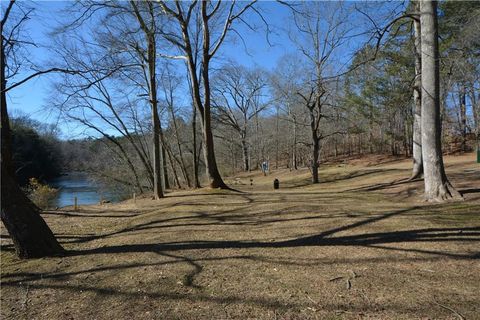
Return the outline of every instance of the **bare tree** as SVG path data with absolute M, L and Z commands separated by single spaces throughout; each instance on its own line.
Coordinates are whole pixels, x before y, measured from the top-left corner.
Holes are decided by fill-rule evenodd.
M 232 24 L 242 16 L 248 9 L 253 9 L 254 1 L 238 6 L 237 2 L 224 3 L 220 1 L 213 3 L 209 1 L 192 1 L 188 3 L 177 1 L 172 4 L 162 0 L 160 4 L 164 11 L 175 23 L 177 27 L 170 30 L 163 30 L 164 39 L 177 49 L 179 54 L 165 55 L 173 58 L 185 60 L 188 72 L 193 102 L 200 116 L 203 130 L 203 137 L 205 142 L 204 153 L 207 175 L 210 187 L 215 188 L 228 188 L 220 174 L 215 156 L 211 119 L 210 63 L 212 59 L 224 42 L 227 35 L 232 29 Z
M 422 63 L 422 92 L 421 96 L 422 102 L 422 126 L 421 130 L 422 134 L 422 151 L 424 172 L 425 194 L 426 201 L 442 201 L 454 198 L 461 198 L 461 195 L 453 188 L 446 175 L 443 162 L 441 143 L 440 100 L 440 92 L 439 83 L 440 79 L 439 70 L 438 24 L 437 13 L 437 1 L 423 0 L 420 3 L 420 14 L 422 53 L 421 59 Z
M 90 131 L 103 137 L 115 147 L 114 153 L 126 164 L 133 175 L 134 186 L 142 193 L 143 189 L 140 172 L 144 171 L 151 187 L 153 187 L 154 181 L 153 169 L 150 162 L 150 155 L 147 151 L 148 145 L 144 138 L 146 134 L 139 112 L 140 107 L 134 102 L 125 97 L 121 99 L 114 94 L 112 87 L 119 84 L 115 82 L 112 84 L 104 78 L 102 74 L 92 70 L 83 77 L 73 76 L 65 76 L 56 87 L 57 91 L 60 95 L 57 99 L 53 99 L 54 105 L 67 120 L 74 120 Z M 123 143 L 119 141 L 118 137 L 124 137 L 140 160 L 143 167 L 137 167 Z M 112 135 L 114 131 L 116 136 Z
M 213 99 L 214 112 L 218 121 L 223 124 L 233 129 L 238 135 L 242 150 L 244 171 L 250 171 L 249 138 L 249 129 L 250 123 L 253 118 L 258 118 L 259 113 L 266 109 L 268 105 L 263 99 L 265 95 L 264 90 L 266 86 L 266 80 L 262 75 L 261 70 L 250 70 L 238 65 L 230 65 L 219 70 L 218 75 L 214 80 Z
M 291 168 L 297 170 L 298 166 L 298 153 L 299 135 L 302 110 L 299 91 L 305 81 L 305 76 L 307 73 L 298 56 L 292 55 L 283 56 L 270 78 L 273 98 L 276 102 L 279 110 L 278 117 L 283 116 L 290 127 L 290 145 L 288 153 L 290 157 Z
M 414 105 L 413 141 L 413 151 L 412 149 L 413 164 L 412 175 L 410 179 L 414 179 L 420 177 L 423 173 L 422 149 L 421 138 L 421 100 L 422 102 L 421 93 L 421 31 L 420 20 L 417 18 L 413 20 L 414 28 L 414 48 L 415 70 L 415 79 L 413 91 Z M 415 11 L 419 11 L 419 2 L 415 1 L 414 4 Z
M 171 120 L 170 122 L 173 128 L 173 135 L 175 139 L 176 143 L 176 147 L 178 152 L 178 157 L 172 154 L 172 158 L 179 164 L 183 177 L 189 188 L 192 186 L 191 180 L 188 171 L 185 160 L 183 142 L 181 139 L 181 134 L 179 126 L 177 117 L 178 107 L 175 103 L 175 94 L 176 88 L 180 87 L 180 79 L 171 71 L 171 67 L 167 64 L 164 68 L 164 72 L 161 79 L 161 84 L 163 96 L 163 100 L 170 115 Z
M 161 178 L 162 174 L 162 152 L 160 144 L 161 134 L 161 125 L 159 115 L 157 92 L 157 78 L 156 74 L 157 54 L 157 44 L 156 37 L 157 33 L 156 18 L 156 13 L 154 7 L 154 3 L 145 0 L 144 2 L 129 1 L 140 27 L 144 34 L 145 41 L 147 45 L 146 52 L 137 44 L 135 49 L 143 58 L 147 66 L 147 72 L 148 76 L 147 80 L 149 97 L 149 102 L 151 106 L 152 118 L 152 127 L 153 155 L 154 197 L 157 199 L 164 197 Z M 140 4 L 144 10 L 141 11 Z M 164 178 L 167 179 L 167 174 Z
M 17 74 L 21 67 L 21 62 L 15 52 L 22 43 L 19 31 L 23 23 L 30 19 L 31 10 L 20 11 L 20 16 L 16 19 L 12 18 L 12 10 L 16 5 L 15 0 L 11 0 L 4 11 L 0 26 L 1 39 L 0 44 L 0 90 L 1 144 L 1 218 L 13 242 L 17 255 L 22 258 L 33 258 L 60 254 L 64 251 L 62 247 L 57 241 L 51 230 L 40 215 L 40 209 L 31 202 L 21 190 L 15 178 L 12 159 L 11 133 L 7 108 L 7 102 L 6 93 L 14 86 L 7 87 L 7 80 Z M 25 82 L 47 71 L 38 71 L 17 82 L 17 84 Z M 12 22 L 10 26 L 6 26 L 8 22 Z
M 168 182 L 168 176 L 166 172 L 166 151 L 161 148 L 164 144 L 160 118 L 158 100 L 157 62 L 158 58 L 157 49 L 158 44 L 157 36 L 162 26 L 162 16 L 157 3 L 149 1 L 107 2 L 101 3 L 89 1 L 75 3 L 72 9 L 81 12 L 60 31 L 81 28 L 86 21 L 99 23 L 101 27 L 94 30 L 90 29 L 98 47 L 103 50 L 103 57 L 110 57 L 109 67 L 118 71 L 114 76 L 123 77 L 131 88 L 138 88 L 138 97 L 144 97 L 150 107 L 152 143 L 152 156 L 151 177 L 153 177 L 153 190 L 155 199 L 163 197 L 163 190 L 162 181 L 166 186 Z M 77 35 L 73 38 L 78 42 L 82 42 L 82 36 Z M 101 19 L 95 19 L 97 15 Z
M 297 44 L 298 50 L 302 53 L 313 70 L 312 74 L 297 92 L 302 98 L 309 115 L 309 124 L 311 131 L 311 145 L 312 155 L 311 160 L 312 182 L 319 183 L 318 173 L 320 150 L 320 141 L 327 136 L 322 130 L 321 126 L 322 120 L 327 118 L 325 107 L 332 106 L 329 94 L 335 86 L 332 80 L 341 71 L 334 67 L 335 61 L 335 55 L 339 48 L 344 45 L 350 30 L 347 24 L 348 15 L 342 4 L 336 4 L 325 7 L 325 4 L 309 3 L 294 12 L 294 20 L 300 35 L 294 39 Z

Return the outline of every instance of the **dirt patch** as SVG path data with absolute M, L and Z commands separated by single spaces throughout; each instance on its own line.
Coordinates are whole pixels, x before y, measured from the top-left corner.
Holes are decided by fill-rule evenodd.
M 422 181 L 400 182 L 410 174 L 410 161 L 390 162 L 374 166 L 360 165 L 322 166 L 320 184 L 313 186 L 309 183 L 309 171 L 277 171 L 266 177 L 257 173 L 239 176 L 240 180 L 254 179 L 253 184 L 236 185 L 243 193 L 207 189 L 171 193 L 161 201 L 146 199 L 129 200 L 120 204 L 85 207 L 78 212 L 68 210 L 47 212 L 43 215 L 64 247 L 69 250 L 69 256 L 22 261 L 16 258 L 5 230 L 2 225 L 1 280 L 1 319 L 332 319 L 459 319 L 458 313 L 467 319 L 480 319 L 480 192 L 479 168 L 471 155 L 447 157 L 447 173 L 455 186 L 464 191 L 466 201 L 432 205 L 421 202 Z M 280 181 L 280 190 L 273 190 L 272 181 L 277 176 Z

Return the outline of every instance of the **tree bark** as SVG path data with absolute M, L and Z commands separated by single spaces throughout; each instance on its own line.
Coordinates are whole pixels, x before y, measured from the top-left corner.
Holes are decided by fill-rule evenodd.
M 198 171 L 199 164 L 197 150 L 197 142 L 196 123 L 197 111 L 194 105 L 193 108 L 192 129 L 193 140 L 192 138 L 193 146 L 193 160 L 194 180 L 194 186 L 195 188 L 199 188 L 201 187 L 199 179 L 199 169 Z
M 148 79 L 148 87 L 152 118 L 152 128 L 153 158 L 154 198 L 159 199 L 164 197 L 162 185 L 162 168 L 161 164 L 162 160 L 160 141 L 161 135 L 161 125 L 158 113 L 158 103 L 156 77 L 156 60 L 157 56 L 156 51 L 156 38 L 155 34 L 156 30 L 155 23 L 155 15 L 152 3 L 146 2 L 151 20 L 148 26 L 141 14 L 135 1 L 129 1 L 132 7 L 140 27 L 144 33 L 147 44 Z
M 152 112 L 152 120 L 153 130 L 152 134 L 153 146 L 153 160 L 154 182 L 154 196 L 156 200 L 164 197 L 161 178 L 162 174 L 161 161 L 160 132 L 160 121 L 158 113 L 157 86 L 156 88 L 156 57 L 155 38 L 153 34 L 149 33 L 147 36 L 148 40 L 148 53 L 149 75 L 149 85 L 150 101 Z
M 292 155 L 292 167 L 294 170 L 298 170 L 297 159 L 297 125 L 296 118 L 297 117 L 293 116 L 293 136 Z
M 20 258 L 35 258 L 48 256 L 61 255 L 65 251 L 55 238 L 54 234 L 40 215 L 40 211 L 23 193 L 14 177 L 14 173 L 11 150 L 11 134 L 8 114 L 7 109 L 5 69 L 6 59 L 2 39 L 0 42 L 1 63 L 0 72 L 0 87 L 1 93 L 0 95 L 1 147 L 1 218 L 13 242 L 16 253 Z M 0 30 L 2 34 L 4 30 Z
M 247 141 L 242 133 L 241 141 L 243 160 L 243 168 L 245 172 L 248 172 L 249 170 L 249 157 Z
M 414 47 L 415 69 L 415 81 L 413 90 L 414 106 L 413 140 L 413 146 L 412 150 L 413 156 L 413 167 L 412 174 L 410 179 L 415 179 L 421 177 L 423 173 L 422 147 L 421 140 L 421 106 L 422 102 L 421 97 L 421 47 L 421 30 L 420 21 L 414 19 Z M 419 6 L 418 2 L 415 2 L 415 7 L 418 12 Z
M 278 169 L 279 165 L 279 108 L 277 105 L 276 110 L 276 118 L 275 116 L 276 125 L 275 144 L 276 142 L 275 151 L 275 169 Z
M 178 188 L 181 189 L 182 187 L 177 172 L 175 168 L 175 161 L 179 162 L 178 161 L 174 156 L 172 153 L 172 152 L 168 145 L 164 145 L 166 146 L 162 149 L 166 150 L 166 153 L 170 162 L 174 179 L 175 182 Z M 164 158 L 165 160 L 163 161 L 166 161 L 166 159 Z
M 480 92 L 478 95 L 478 100 L 475 95 L 476 91 L 473 85 L 470 91 L 470 97 L 472 104 L 472 110 L 474 121 L 474 129 L 476 140 L 476 148 L 477 152 L 480 152 Z
M 202 76 L 204 93 L 203 116 L 203 131 L 205 144 L 204 151 L 204 155 L 205 159 L 207 176 L 209 180 L 209 184 L 211 188 L 230 189 L 224 182 L 219 172 L 216 160 L 214 148 L 214 142 L 211 124 L 211 96 L 209 72 L 209 64 L 211 56 L 210 53 L 210 34 L 208 22 L 209 18 L 207 14 L 207 3 L 203 0 L 201 3 L 201 12 L 203 24 L 203 39 L 202 62 Z
M 460 84 L 459 100 L 460 114 L 460 121 L 461 141 L 461 145 L 460 149 L 463 153 L 467 151 L 467 129 L 466 118 L 467 120 L 466 111 L 466 91 L 465 84 Z
M 318 172 L 319 166 L 320 143 L 320 139 L 315 135 L 312 140 L 313 144 L 312 151 L 312 162 L 311 166 L 312 172 L 312 183 L 317 184 L 315 183 L 319 183 L 319 176 Z
M 420 2 L 421 21 L 422 65 L 422 117 L 421 121 L 422 141 L 422 151 L 424 172 L 425 194 L 425 200 L 430 201 L 443 201 L 453 198 L 461 198 L 461 196 L 453 187 L 448 180 L 444 168 L 441 144 L 440 96 L 439 83 L 439 60 L 438 37 L 437 1 L 424 0 Z
M 171 92 L 170 93 L 170 103 L 169 107 L 171 114 L 172 120 L 174 127 L 174 131 L 179 152 L 180 162 L 180 168 L 189 189 L 190 188 L 192 187 L 190 179 L 187 168 L 185 164 L 184 157 L 181 144 L 180 141 L 180 136 L 179 132 L 176 118 L 173 105 L 173 98 Z M 194 151 L 196 147 L 194 144 Z M 196 143 L 195 139 L 194 141 L 196 145 Z
M 163 177 L 163 186 L 165 190 L 170 189 L 170 184 L 169 180 L 168 173 L 167 156 L 165 147 L 163 143 L 162 142 L 161 153 L 162 157 Z M 171 162 L 172 167 L 175 165 L 173 164 L 175 163 Z
M 317 106 L 319 110 L 321 109 L 319 100 L 318 98 L 314 105 L 306 107 L 309 109 L 310 123 L 312 139 L 312 158 L 311 162 L 312 178 L 312 183 L 314 184 L 319 183 L 318 168 L 319 168 L 320 138 L 318 134 L 317 121 L 319 121 L 315 115 L 314 110 L 315 106 Z M 320 116 L 320 111 L 318 115 Z

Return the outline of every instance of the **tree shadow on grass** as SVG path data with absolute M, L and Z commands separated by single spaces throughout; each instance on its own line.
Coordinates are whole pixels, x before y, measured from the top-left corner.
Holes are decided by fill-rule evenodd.
M 366 176 L 384 173 L 390 172 L 401 171 L 401 169 L 369 169 L 365 170 L 358 170 L 350 172 L 346 174 L 335 175 L 333 178 L 331 175 L 326 176 L 320 171 L 320 184 L 329 183 L 333 183 L 351 179 L 364 177 Z M 313 185 L 311 176 L 304 179 L 292 181 L 288 181 L 284 183 L 280 182 L 280 189 L 293 189 L 300 188 Z
M 84 213 L 80 211 L 75 212 L 65 211 L 42 211 L 42 215 L 62 216 L 69 217 L 95 218 L 130 218 L 138 216 L 142 214 L 143 213 L 137 212 L 128 213 L 122 214 L 114 214 L 116 215 L 103 214 L 103 212 L 108 212 L 106 211 L 86 212 Z
M 214 250 L 220 253 L 224 249 L 241 249 L 249 251 L 249 249 L 272 249 L 331 246 L 365 248 L 380 250 L 415 253 L 419 256 L 405 256 L 395 257 L 394 261 L 410 261 L 431 260 L 448 258 L 469 260 L 480 259 L 480 252 L 466 254 L 454 252 L 429 250 L 419 247 L 393 246 L 397 243 L 422 243 L 463 242 L 467 243 L 480 242 L 480 226 L 412 229 L 387 232 L 378 232 L 347 234 L 341 233 L 397 216 L 415 214 L 415 210 L 426 207 L 413 207 L 379 214 L 370 215 L 366 218 L 362 215 L 353 216 L 362 220 L 326 230 L 317 234 L 297 237 L 291 239 L 270 241 L 216 240 L 181 241 L 175 242 L 123 244 L 68 251 L 69 256 L 80 256 L 104 254 L 153 253 L 168 261 L 157 261 L 151 264 L 143 262 L 120 265 L 110 265 L 68 272 L 34 273 L 15 273 L 2 275 L 2 286 L 17 286 L 24 282 L 34 282 L 32 286 L 57 288 L 57 284 L 39 284 L 33 281 L 44 279 L 60 281 L 77 274 L 101 273 L 105 271 L 138 268 L 151 265 L 178 264 L 186 264 L 192 269 L 184 274 L 182 284 L 198 291 L 204 289 L 194 281 L 203 270 L 202 263 L 209 261 L 234 260 L 261 261 L 269 263 L 292 265 L 313 265 L 328 262 L 330 258 L 299 261 L 298 257 L 273 258 L 268 255 L 255 255 L 256 250 L 249 253 L 218 257 L 203 257 L 199 254 L 191 254 L 188 250 Z M 168 227 L 182 227 L 194 225 L 204 226 L 209 225 L 259 225 L 269 223 L 287 223 L 293 220 L 304 220 L 328 218 L 324 214 L 295 217 L 283 217 L 280 212 L 277 217 L 270 217 L 274 211 L 254 213 L 244 216 L 244 212 L 251 210 L 250 204 L 217 213 L 195 212 L 185 216 L 160 217 L 156 219 L 101 235 L 88 235 L 67 242 L 81 243 L 130 232 L 149 229 L 158 230 Z M 383 254 L 375 257 L 359 258 L 351 258 L 351 264 L 380 261 L 385 263 Z M 275 301 L 245 299 L 246 303 L 276 306 L 281 302 Z M 120 290 L 91 287 L 84 290 L 99 291 L 112 290 L 112 294 L 131 294 Z M 188 299 L 208 299 L 200 294 L 188 295 Z M 64 287 L 70 290 L 83 290 L 72 285 Z M 69 235 L 59 235 L 70 240 Z M 153 295 L 164 295 L 162 292 Z M 224 301 L 215 297 L 216 301 Z
M 256 261 L 278 265 L 311 266 L 328 263 L 335 265 L 342 262 L 328 257 L 324 258 L 301 259 L 297 257 L 279 257 L 277 250 L 274 256 L 254 251 L 249 254 L 238 254 L 208 257 L 186 255 L 182 252 L 191 250 L 256 249 L 275 249 L 305 247 L 338 246 L 347 246 L 380 250 L 415 253 L 419 256 L 395 256 L 394 261 L 429 261 L 448 258 L 465 260 L 480 259 L 480 252 L 466 254 L 443 251 L 436 251 L 419 248 L 394 247 L 394 243 L 459 242 L 480 242 L 480 227 L 467 227 L 429 228 L 402 230 L 389 232 L 374 232 L 343 235 L 339 233 L 401 215 L 409 214 L 420 207 L 414 207 L 380 214 L 345 225 L 327 230 L 317 234 L 279 241 L 204 240 L 160 243 L 150 243 L 115 245 L 89 249 L 70 251 L 68 255 L 77 256 L 103 254 L 156 253 L 163 261 L 130 263 L 119 265 L 109 265 L 66 272 L 34 273 L 14 273 L 2 275 L 1 285 L 7 287 L 18 287 L 27 284 L 33 289 L 44 289 L 65 290 L 73 292 L 88 291 L 102 295 L 135 298 L 142 298 L 146 296 L 152 299 L 183 300 L 199 302 L 211 302 L 219 304 L 236 304 L 241 303 L 273 309 L 285 310 L 305 307 L 304 302 L 291 301 L 287 303 L 281 300 L 233 295 L 225 296 L 214 296 L 207 293 L 202 286 L 196 283 L 195 278 L 201 274 L 204 268 L 202 264 L 209 262 L 219 262 L 223 260 L 231 260 Z M 93 282 L 65 284 L 65 279 L 82 274 L 87 278 L 92 274 L 153 266 L 169 265 L 167 264 L 188 264 L 191 268 L 183 277 L 182 284 L 195 290 L 190 293 L 175 293 L 159 290 L 152 292 L 136 292 L 128 289 L 110 288 L 103 288 Z M 358 264 L 377 262 L 388 263 L 392 262 L 383 255 L 372 257 L 350 258 L 345 256 L 344 263 Z
M 324 181 L 320 181 L 325 183 L 336 182 L 357 178 L 378 174 L 383 174 L 387 173 L 403 171 L 404 170 L 400 169 L 393 168 L 391 169 L 373 169 L 359 170 L 353 171 L 347 174 L 338 176 L 331 179 L 325 179 Z
M 459 192 L 462 196 L 466 194 L 476 193 L 480 193 L 480 188 L 472 188 L 470 189 L 462 189 L 458 190 Z
M 422 242 L 440 242 L 453 241 L 480 242 L 480 227 L 448 228 L 435 228 L 417 229 L 386 232 L 368 233 L 340 236 L 333 236 L 334 234 L 369 224 L 395 216 L 408 213 L 420 207 L 413 207 L 394 211 L 376 216 L 343 226 L 327 230 L 318 234 L 286 240 L 269 242 L 255 241 L 243 241 L 229 240 L 211 241 L 207 240 L 148 244 L 129 244 L 113 246 L 106 246 L 98 248 L 70 251 L 69 255 L 101 254 L 144 252 L 170 252 L 187 250 L 224 249 L 278 248 L 285 248 L 311 246 L 362 246 L 377 245 L 389 243 Z M 478 253 L 467 255 L 436 251 L 425 251 L 424 253 L 436 254 L 451 257 L 469 259 L 479 259 Z M 401 249 L 407 251 L 409 249 Z
M 405 184 L 414 183 L 424 180 L 421 178 L 416 179 L 402 178 L 404 179 L 399 179 L 391 181 L 392 182 L 379 183 L 377 184 L 364 186 L 346 190 L 343 192 L 348 192 L 367 191 L 376 191 L 390 188 Z

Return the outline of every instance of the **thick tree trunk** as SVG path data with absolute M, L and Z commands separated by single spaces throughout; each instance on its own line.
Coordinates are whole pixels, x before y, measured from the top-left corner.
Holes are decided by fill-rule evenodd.
M 211 126 L 211 122 L 210 111 L 208 107 L 208 116 L 207 113 L 207 108 L 205 108 L 206 114 L 204 121 L 204 129 L 203 127 L 205 144 L 204 151 L 204 155 L 206 164 L 206 172 L 209 179 L 209 187 L 214 188 L 229 189 L 227 185 L 224 182 L 218 170 L 214 150 L 214 143 L 212 131 Z
M 11 150 L 11 134 L 7 110 L 5 68 L 5 54 L 3 45 L 3 41 L 0 41 L 1 60 L 0 81 L 0 86 L 1 92 L 0 96 L 1 146 L 1 219 L 5 226 L 13 242 L 16 253 L 20 258 L 34 258 L 48 256 L 59 255 L 65 251 L 58 242 L 52 232 L 39 213 L 40 211 L 23 193 L 14 177 L 14 173 Z
M 209 180 L 209 184 L 211 188 L 230 189 L 224 182 L 217 167 L 217 165 L 214 148 L 214 142 L 211 124 L 211 96 L 209 72 L 209 63 L 211 58 L 210 53 L 210 37 L 207 12 L 207 2 L 201 2 L 201 12 L 203 24 L 203 37 L 202 60 L 202 76 L 204 93 L 203 116 L 203 131 L 205 144 L 204 151 L 204 155 L 205 159 L 207 176 Z
M 413 140 L 413 167 L 412 174 L 410 179 L 415 179 L 421 177 L 423 173 L 422 145 L 421 142 L 421 92 L 421 32 L 420 21 L 414 20 L 414 31 L 415 43 L 414 47 L 415 55 L 414 53 L 415 63 L 415 81 L 413 90 L 414 104 Z M 418 12 L 419 6 L 418 2 L 415 2 L 415 7 Z
M 459 193 L 454 189 L 448 180 L 444 168 L 441 145 L 440 95 L 439 88 L 439 61 L 438 40 L 437 1 L 430 1 L 424 0 L 420 2 L 421 22 L 422 62 L 422 118 L 421 122 L 422 126 L 422 151 L 424 172 L 425 192 L 425 199 L 428 201 L 443 201 L 455 197 L 461 197 Z
M 8 172 L 4 166 L 2 161 L 1 194 L 1 219 L 5 226 L 13 242 L 16 253 L 20 258 L 35 258 L 49 256 L 61 255 L 64 251 L 60 244 L 57 241 L 51 230 L 40 215 L 40 210 L 24 195 L 11 173 Z
M 204 92 L 204 107 L 203 128 L 204 142 L 205 140 L 204 154 L 206 166 L 206 170 L 207 176 L 209 180 L 209 187 L 214 188 L 229 189 L 227 185 L 224 182 L 218 170 L 215 154 L 214 147 L 214 141 L 213 137 L 211 124 L 210 95 L 210 91 L 208 69 L 208 61 L 204 61 L 204 64 L 202 69 Z

